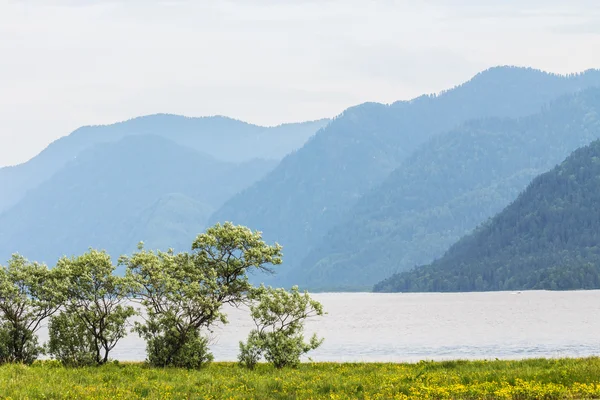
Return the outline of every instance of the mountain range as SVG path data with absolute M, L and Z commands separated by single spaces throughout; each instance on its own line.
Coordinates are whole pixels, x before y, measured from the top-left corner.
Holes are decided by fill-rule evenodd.
M 115 256 L 134 250 L 138 241 L 145 241 L 149 248 L 173 248 L 187 250 L 196 234 L 204 230 L 207 217 L 228 198 L 260 178 L 277 165 L 278 159 L 302 144 L 328 121 L 324 120 L 266 128 L 223 117 L 190 118 L 171 115 L 153 115 L 111 125 L 80 128 L 71 134 L 54 142 L 38 155 L 24 164 L 0 169 L 0 233 L 0 260 L 9 258 L 12 253 L 18 252 L 31 258 L 53 264 L 59 256 L 76 254 L 92 247 L 104 248 Z
M 38 155 L 27 162 L 15 166 L 0 168 L 0 213 L 17 203 L 27 192 L 51 177 L 84 150 L 101 143 L 114 142 L 131 135 L 154 135 L 163 137 L 183 146 L 208 154 L 217 159 L 230 162 L 243 162 L 258 158 L 270 160 L 279 160 L 292 151 L 302 146 L 310 136 L 328 123 L 327 119 L 295 124 L 285 124 L 274 127 L 263 127 L 221 116 L 194 118 L 165 114 L 158 114 L 136 118 L 115 124 L 82 127 L 52 143 Z
M 534 179 L 518 198 L 493 218 L 456 243 L 439 259 L 428 265 L 395 275 L 375 286 L 375 291 L 475 291 L 542 289 L 560 290 L 573 289 L 600 289 L 600 174 L 600 140 L 577 150 L 559 165 Z
M 266 128 L 223 117 L 190 118 L 162 114 L 137 118 L 112 125 L 84 127 L 55 142 L 37 156 L 22 165 L 0 169 L 0 261 L 15 252 L 52 265 L 59 256 L 81 253 L 91 247 L 105 249 L 115 257 L 133 251 L 140 240 L 149 248 L 187 250 L 194 236 L 211 224 L 228 221 L 262 231 L 266 241 L 283 244 L 284 264 L 275 276 L 255 276 L 251 279 L 279 286 L 299 285 L 312 290 L 371 290 L 376 283 L 375 290 L 456 290 L 452 275 L 456 265 L 451 261 L 443 267 L 445 287 L 431 284 L 432 275 L 423 278 L 419 271 L 436 271 L 447 250 L 513 202 L 535 177 L 549 170 L 576 149 L 600 138 L 600 70 L 562 76 L 527 68 L 497 67 L 481 72 L 467 82 L 441 93 L 389 104 L 367 103 L 349 108 L 335 118 Z M 460 290 L 509 288 L 508 277 L 494 287 L 483 272 L 472 279 L 471 286 L 458 285 Z M 566 284 L 553 278 L 554 286 L 561 288 Z
M 600 84 L 600 71 L 594 70 L 571 76 L 554 75 L 527 68 L 497 67 L 482 72 L 466 83 L 437 95 L 427 95 L 408 101 L 401 101 L 388 105 L 367 103 L 346 110 L 307 142 L 302 148 L 285 157 L 278 166 L 262 179 L 229 200 L 209 219 L 209 223 L 229 221 L 262 230 L 269 241 L 276 240 L 283 245 L 284 266 L 272 284 L 299 284 L 312 289 L 366 289 L 383 277 L 379 273 L 369 274 L 373 263 L 363 265 L 363 259 L 352 265 L 345 264 L 349 256 L 337 254 L 338 250 L 326 234 L 354 218 L 353 207 L 365 196 L 373 196 L 370 192 L 387 189 L 383 182 L 408 158 L 430 139 L 447 133 L 469 120 L 491 117 L 518 117 L 536 113 L 546 104 L 558 97 Z M 328 272 L 321 273 L 332 264 L 341 273 L 330 285 Z M 352 242 L 351 252 L 361 252 L 368 242 Z M 354 269 L 363 269 L 369 280 L 358 279 Z M 314 256 L 313 250 L 323 255 L 324 260 Z M 372 203 L 370 207 L 375 209 L 381 205 Z M 394 271 L 388 264 L 383 270 Z M 327 252 L 334 253 L 332 258 Z
M 363 196 L 350 211 L 345 221 L 328 232 L 317 247 L 306 256 L 294 280 L 305 283 L 308 287 L 326 289 L 351 288 L 358 284 L 371 286 L 394 273 L 427 263 L 442 255 L 451 245 L 478 225 L 500 211 L 522 191 L 535 176 L 548 170 L 561 161 L 572 151 L 600 137 L 600 89 L 592 88 L 576 94 L 567 95 L 554 101 L 540 113 L 520 118 L 492 118 L 470 121 L 444 134 L 431 139 L 417 150 L 380 185 Z

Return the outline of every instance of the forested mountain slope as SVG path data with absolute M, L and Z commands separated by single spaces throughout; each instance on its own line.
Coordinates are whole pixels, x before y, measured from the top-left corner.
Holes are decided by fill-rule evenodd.
M 600 289 L 600 141 L 596 141 L 590 145 L 577 150 L 560 165 L 534 179 L 524 192 L 511 204 L 487 223 L 452 246 L 443 257 L 429 265 L 396 275 L 376 285 L 375 291 L 468 291 L 546 289 Z
M 114 256 L 134 250 L 136 242 L 144 240 L 150 249 L 159 246 L 189 247 L 196 234 L 204 230 L 207 216 L 228 198 L 267 173 L 275 165 L 275 161 L 258 160 L 237 164 L 220 161 L 158 136 L 144 135 L 132 135 L 115 142 L 98 144 L 84 151 L 51 178 L 29 193 L 15 206 L 0 215 L 0 260 L 7 260 L 13 252 L 18 252 L 31 259 L 53 264 L 59 256 L 85 252 L 90 246 L 108 250 Z
M 363 289 L 395 273 L 430 262 L 439 257 L 458 239 L 501 210 L 519 194 L 535 176 L 550 169 L 574 150 L 600 137 L 600 89 L 595 88 L 556 100 L 540 114 L 516 119 L 485 119 L 469 122 L 450 132 L 432 139 L 413 154 L 379 186 L 366 194 L 348 214 L 345 221 L 328 232 L 317 247 L 306 257 L 294 280 L 312 288 L 331 289 Z
M 415 150 L 433 136 L 446 132 L 470 119 L 495 116 L 518 117 L 536 112 L 547 102 L 563 94 L 600 84 L 600 71 L 592 71 L 568 77 L 553 75 L 534 70 L 510 67 L 498 67 L 482 72 L 467 83 L 436 96 L 423 96 L 416 99 L 387 105 L 368 103 L 348 109 L 315 135 L 299 150 L 289 155 L 267 176 L 230 200 L 210 218 L 210 223 L 228 221 L 262 230 L 269 241 L 276 240 L 284 246 L 284 265 L 301 268 L 300 261 L 315 244 L 328 245 L 321 237 L 331 228 L 340 223 L 360 197 L 379 184 Z M 285 283 L 280 274 L 278 283 Z
M 242 162 L 259 158 L 273 160 L 279 160 L 290 152 L 300 147 L 318 130 L 327 124 L 329 120 L 323 120 L 294 124 L 286 124 L 275 127 L 262 127 L 220 116 L 214 117 L 192 118 L 174 115 L 158 114 L 133 119 L 110 125 L 82 127 L 52 143 L 37 156 L 25 163 L 11 167 L 0 168 L 0 213 L 16 203 L 30 190 L 51 177 L 82 151 L 98 143 L 113 142 L 130 135 L 155 135 L 167 138 L 179 144 L 210 155 L 214 158 L 231 162 Z

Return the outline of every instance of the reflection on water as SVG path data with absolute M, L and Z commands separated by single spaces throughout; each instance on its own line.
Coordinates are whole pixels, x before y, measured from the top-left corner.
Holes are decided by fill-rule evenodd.
M 577 356 L 600 355 L 600 291 L 577 291 L 565 292 L 525 291 L 521 292 L 502 292 L 437 294 L 320 293 L 312 296 L 323 303 L 327 315 L 307 322 L 307 336 L 315 332 L 326 339 L 322 347 L 309 354 L 314 361 L 416 361 L 424 359 L 476 359 Z M 217 361 L 236 361 L 239 340 L 244 340 L 253 325 L 245 310 L 230 309 L 228 313 L 230 324 L 215 329 L 212 350 Z M 120 360 L 145 360 L 144 342 L 135 334 L 131 334 L 114 349 L 113 357 Z M 42 340 L 46 340 L 48 331 L 42 330 L 40 334 Z

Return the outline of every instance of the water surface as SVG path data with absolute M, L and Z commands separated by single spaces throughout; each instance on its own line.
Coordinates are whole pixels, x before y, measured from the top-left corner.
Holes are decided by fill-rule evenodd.
M 321 293 L 312 295 L 323 304 L 327 315 L 307 322 L 307 335 L 315 332 L 326 339 L 322 347 L 309 354 L 314 361 L 406 361 L 454 359 L 515 359 L 535 357 L 556 357 L 600 355 L 600 291 L 573 291 L 567 292 L 525 291 L 520 292 L 383 294 L 375 293 Z M 211 348 L 217 361 L 236 361 L 239 341 L 245 339 L 253 324 L 245 310 L 227 310 L 230 323 L 215 330 Z M 114 351 L 114 358 L 121 360 L 145 360 L 144 342 L 133 333 L 118 344 Z M 42 340 L 48 338 L 46 329 L 39 332 Z

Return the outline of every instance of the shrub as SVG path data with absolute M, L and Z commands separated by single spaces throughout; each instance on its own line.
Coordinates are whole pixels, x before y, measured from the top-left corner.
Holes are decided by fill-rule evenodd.
M 240 342 L 240 352 L 238 359 L 242 365 L 253 368 L 262 356 L 277 368 L 282 368 L 287 366 L 294 367 L 300 363 L 301 356 L 319 347 L 324 339 L 318 339 L 316 335 L 312 336 L 309 342 L 305 342 L 303 334 L 304 323 L 307 318 L 324 315 L 323 309 L 320 303 L 310 298 L 307 292 L 300 293 L 297 286 L 292 287 L 290 292 L 283 289 L 275 289 L 262 286 L 253 290 L 250 296 L 251 303 L 250 307 L 251 315 L 257 328 L 251 331 L 246 343 Z
M 304 337 L 301 333 L 290 334 L 290 331 L 282 330 L 280 331 L 263 333 L 263 337 L 262 341 L 265 360 L 273 364 L 276 368 L 291 367 L 297 367 L 300 362 L 301 356 L 319 347 L 322 343 L 323 339 L 318 339 L 316 335 L 313 335 L 308 343 L 304 342 Z
M 182 341 L 180 336 L 176 330 L 159 331 L 146 334 L 147 344 L 147 352 L 148 362 L 152 365 L 168 366 L 192 369 L 198 369 L 203 367 L 213 360 L 213 356 L 210 352 L 208 346 L 208 339 L 200 334 L 198 331 L 190 331 Z
M 8 322 L 4 322 L 0 327 L 0 363 L 8 363 L 17 362 L 27 364 L 32 364 L 43 352 L 43 347 L 38 345 L 38 339 L 32 330 L 26 328 L 20 324 L 14 325 Z
M 263 344 L 259 335 L 257 331 L 253 330 L 249 335 L 246 343 L 240 341 L 239 343 L 240 353 L 238 357 L 239 362 L 244 366 L 252 370 L 260 360 L 262 356 L 263 350 Z
M 96 349 L 93 342 L 93 337 L 83 323 L 74 315 L 66 312 L 62 312 L 51 317 L 49 327 L 49 341 L 47 345 L 47 352 L 55 359 L 61 362 L 62 365 L 74 367 L 92 365 L 96 363 Z

